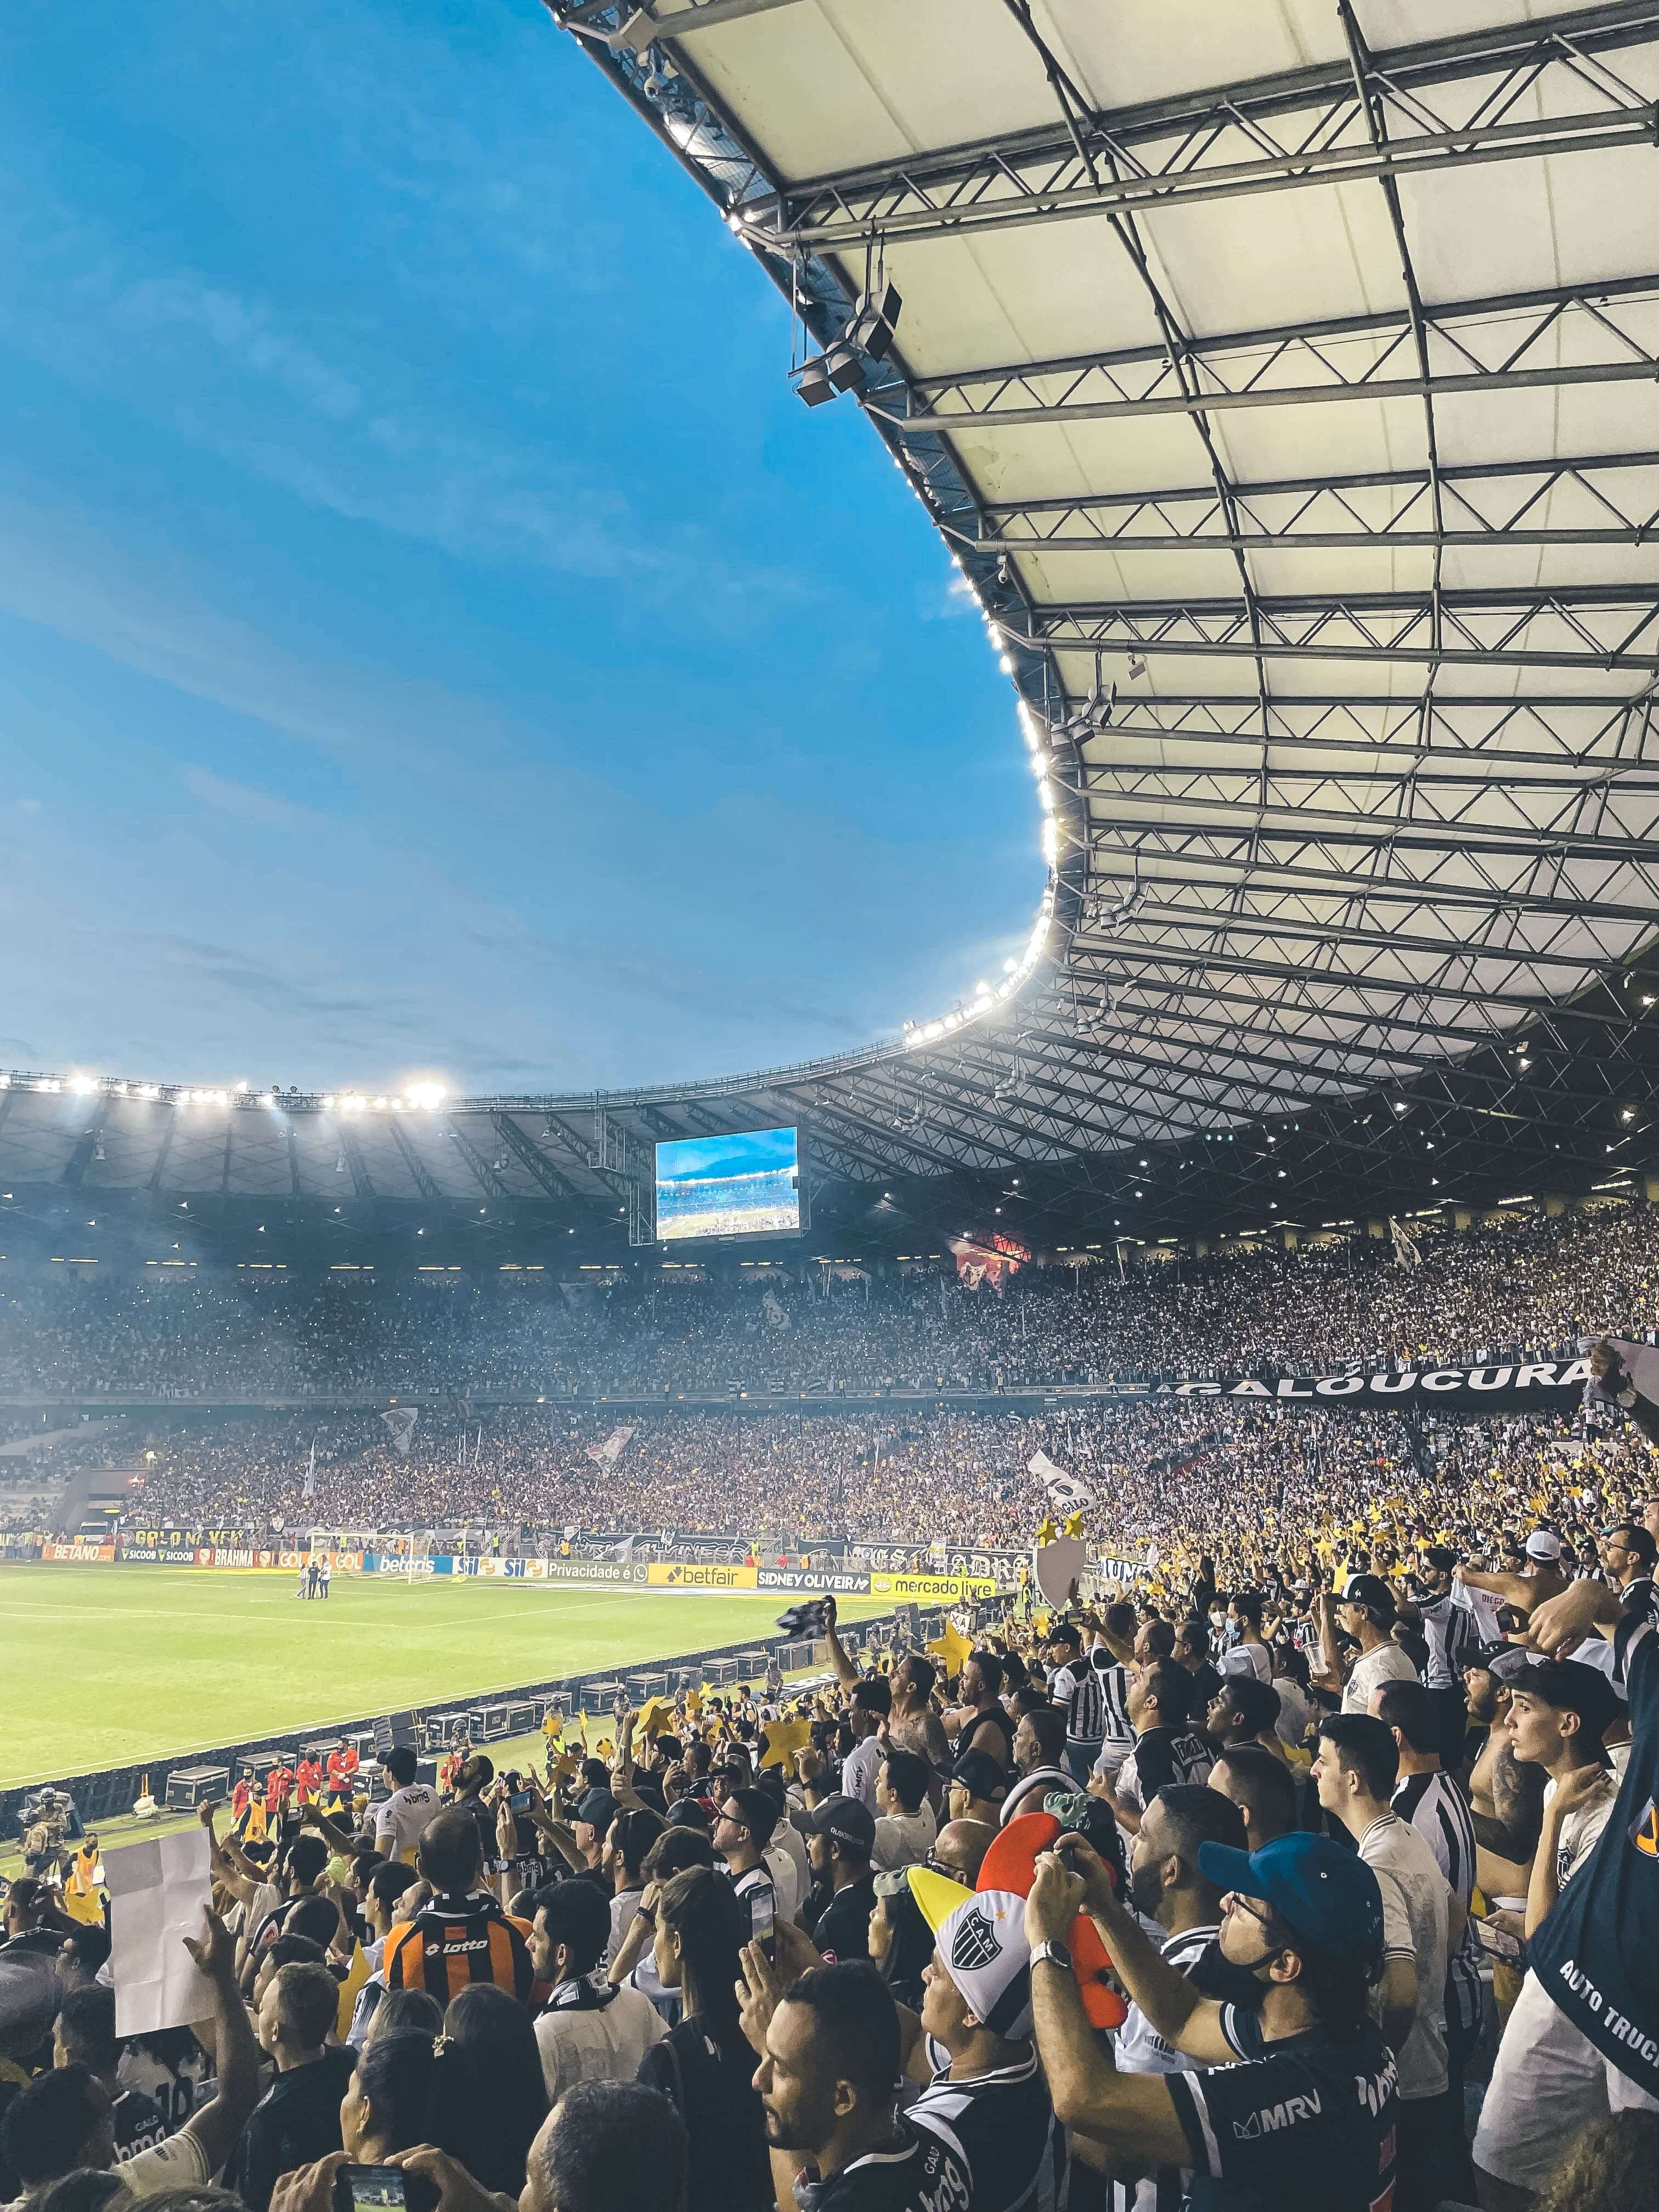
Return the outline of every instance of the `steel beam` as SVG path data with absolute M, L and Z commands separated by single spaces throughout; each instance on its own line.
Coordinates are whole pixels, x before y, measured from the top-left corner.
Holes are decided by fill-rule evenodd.
M 1415 1003 L 1439 1000 L 1512 1012 L 1519 1018 L 1535 1017 L 1547 1010 L 1547 1002 L 1505 993 L 1472 989 L 1442 982 L 1425 983 L 1346 970 L 1323 969 L 1218 951 L 1193 951 L 1133 941 L 1121 944 L 1109 957 L 1138 963 L 1141 972 L 1159 969 L 1260 976 L 1264 979 Z M 1607 1026 L 1623 1026 L 1619 1018 L 1596 1015 L 1575 1006 L 1574 1016 Z
M 499 1113 L 491 1116 L 493 1127 L 550 1198 L 571 1201 L 580 1197 L 577 1190 L 526 1134 L 516 1121 L 507 1114 Z
M 179 1109 L 175 1103 L 167 1113 L 161 1142 L 146 1182 L 146 1188 L 152 1193 L 160 1191 L 173 1142 L 179 1125 Z
M 1540 364 L 1531 368 L 1339 380 L 1324 383 L 1167 392 L 1146 397 L 997 406 L 977 411 L 896 413 L 870 402 L 866 407 L 904 438 L 920 433 L 961 437 L 984 425 L 1018 428 L 1180 415 L 1194 417 L 1237 410 L 1323 405 L 1334 403 L 1495 393 L 1631 382 L 1652 384 L 1659 375 L 1659 365 L 1644 357 L 1598 363 Z M 988 373 L 985 380 L 1010 374 L 1003 370 Z
M 1457 882 L 1444 884 L 1397 877 L 1376 878 L 1305 868 L 1268 860 L 1242 860 L 1232 871 L 1212 876 L 1186 873 L 1139 877 L 1140 883 L 1173 890 L 1215 890 L 1237 897 L 1242 891 L 1260 898 L 1333 897 L 1359 904 L 1436 908 L 1458 912 L 1620 923 L 1650 930 L 1656 919 L 1652 908 L 1613 902 L 1583 900 L 1534 893 L 1514 893 Z M 1225 861 L 1212 854 L 1211 866 L 1225 870 Z M 1117 897 L 1118 894 L 1091 890 L 1089 896 Z M 1080 922 L 1076 934 L 1089 933 Z M 1247 849 L 1253 841 L 1240 837 Z
M 444 1194 L 428 1170 L 422 1160 L 398 1117 L 393 1115 L 388 1124 L 394 1144 L 421 1195 L 434 1203 L 442 1204 Z
M 453 1141 L 479 1185 L 487 1195 L 506 1200 L 512 1195 L 507 1185 L 461 1127 L 458 1120 L 451 1116 L 446 1122 Z
M 1372 665 L 1390 661 L 1408 665 L 1570 669 L 1607 674 L 1659 675 L 1659 653 L 1632 652 L 1627 642 L 1615 647 L 1521 647 L 1480 642 L 1462 619 L 1455 623 L 1455 633 L 1471 638 L 1468 644 L 1441 645 L 1429 635 L 1429 611 L 1425 606 L 1372 635 L 1358 618 L 1358 601 L 1333 601 L 1304 617 L 1294 636 L 1280 623 L 1276 636 L 1252 637 L 1249 608 L 1234 601 L 1229 614 L 1197 609 L 1160 611 L 1154 602 L 1033 607 L 1030 629 L 1022 632 L 1006 621 L 996 625 L 1004 639 L 1017 648 L 1098 651 L 1130 658 L 1260 659 Z M 1509 627 L 1505 635 L 1517 635 L 1547 610 L 1539 605 Z M 1633 639 L 1659 619 L 1659 607 L 1644 611 L 1628 635 Z M 1337 627 L 1365 641 L 1349 644 L 1331 639 L 1325 633 Z M 1265 622 L 1273 603 L 1257 601 L 1256 609 Z M 1606 703 L 1587 696 L 1584 706 Z
M 1385 51 L 1374 57 L 1364 90 L 1387 112 L 1389 143 L 1380 149 L 1364 127 L 1347 58 L 1123 109 L 1083 112 L 1069 128 L 1040 128 L 971 146 L 924 153 L 793 185 L 751 208 L 756 230 L 773 248 L 813 252 L 859 247 L 874 235 L 896 242 L 1245 196 L 1344 180 L 1651 141 L 1651 106 L 1600 57 L 1659 37 L 1654 9 L 1615 5 Z M 1286 114 L 1296 120 L 1282 137 L 1273 123 Z
M 1388 750 L 1400 757 L 1369 766 L 1298 768 L 1275 762 L 1264 773 L 1267 786 L 1407 785 L 1416 788 L 1470 791 L 1498 797 L 1508 792 L 1581 796 L 1615 791 L 1627 796 L 1659 794 L 1659 763 L 1609 758 L 1583 762 L 1579 775 L 1563 773 L 1563 768 L 1581 764 L 1554 762 L 1549 769 L 1504 752 L 1480 755 L 1440 748 L 1332 746 L 1311 738 L 1299 749 L 1310 752 Z M 1199 779 L 1262 785 L 1264 771 L 1212 763 L 1158 765 L 1134 762 L 1091 763 L 1085 758 L 1083 764 L 1090 793 L 1113 795 L 1111 778 L 1167 779 L 1171 786 Z M 1276 750 L 1282 741 L 1270 738 L 1267 743 Z M 1240 737 L 1234 744 L 1262 743 Z M 1126 733 L 1114 725 L 1114 737 Z
M 338 1141 L 346 1158 L 356 1195 L 360 1199 L 374 1199 L 376 1194 L 359 1141 L 354 1130 L 343 1121 L 337 1127 Z
M 78 1188 L 82 1182 L 107 1117 L 109 1100 L 106 1095 L 99 1099 L 91 1120 L 78 1139 L 60 1176 L 61 1185 L 70 1188 Z M 12 1094 L 7 1093 L 8 1103 Z
M 1489 825 L 1467 820 L 1451 823 L 1408 815 L 1339 812 L 1287 802 L 1280 806 L 1251 805 L 1249 829 L 1255 837 L 1370 848 L 1386 844 L 1450 856 L 1492 855 L 1621 861 L 1645 866 L 1659 866 L 1659 839 L 1613 837 L 1566 829 Z M 1156 819 L 1115 821 L 1108 825 L 1155 834 L 1189 831 L 1202 835 L 1241 820 L 1240 800 L 1212 800 L 1164 792 L 1110 793 L 1112 807 L 1146 805 L 1164 810 Z
M 1586 954 L 1487 944 L 1464 935 L 1441 939 L 1401 932 L 1372 930 L 1346 923 L 1320 923 L 1291 917 L 1263 916 L 1244 909 L 1212 910 L 1153 903 L 1147 904 L 1136 916 L 1142 927 L 1167 927 L 1224 937 L 1275 938 L 1324 945 L 1334 951 L 1357 946 L 1402 953 L 1419 953 L 1441 960 L 1492 963 L 1525 969 L 1546 966 L 1600 975 L 1616 957 L 1609 952 Z M 1073 941 L 1087 949 L 1111 949 L 1112 936 L 1085 928 Z
M 1574 793 L 1605 785 L 1632 789 L 1629 777 L 1659 767 L 1659 757 L 1562 748 L 1553 752 L 1529 750 L 1499 744 L 1421 744 L 1411 734 L 1417 727 L 1416 700 L 1407 699 L 1400 732 L 1380 738 L 1296 733 L 1270 728 L 1266 742 L 1275 757 L 1311 755 L 1353 761 L 1357 765 L 1297 769 L 1276 758 L 1270 773 L 1288 781 L 1374 782 L 1404 778 L 1488 788 L 1556 789 Z M 1109 723 L 1078 738 L 1084 771 L 1091 775 L 1159 773 L 1178 779 L 1194 775 L 1239 775 L 1245 771 L 1217 762 L 1152 763 L 1129 758 L 1103 763 L 1088 757 L 1091 746 L 1142 739 L 1163 748 L 1260 751 L 1264 741 L 1259 731 L 1226 731 L 1198 724 L 1141 723 L 1118 713 Z M 1447 701 L 1433 703 L 1432 720 L 1442 722 Z M 1273 702 L 1276 714 L 1295 702 L 1280 699 Z

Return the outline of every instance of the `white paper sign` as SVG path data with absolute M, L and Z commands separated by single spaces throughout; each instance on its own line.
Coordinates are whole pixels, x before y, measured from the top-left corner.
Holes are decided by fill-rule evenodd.
M 104 1853 L 104 1867 L 111 1901 L 112 1970 L 116 1992 L 116 2034 L 124 2038 L 191 2024 L 212 2015 L 213 1987 L 195 1965 L 182 1940 L 186 1935 L 199 1943 L 204 1932 L 204 1913 L 210 1900 L 210 1847 L 206 1830 L 196 1825 L 185 1831 Z

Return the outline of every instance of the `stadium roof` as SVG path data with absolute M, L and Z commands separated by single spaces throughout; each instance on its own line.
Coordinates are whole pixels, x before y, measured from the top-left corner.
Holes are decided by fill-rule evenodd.
M 654 1138 L 787 1119 L 856 1214 L 893 1189 L 903 1218 L 1030 1235 L 1169 1233 L 1502 1194 L 1540 1176 L 1583 1189 L 1653 1154 L 1649 945 L 1659 915 L 1654 706 L 1659 655 L 1659 6 L 1609 0 L 1547 12 L 1510 0 L 1283 0 L 1276 9 L 1182 0 L 653 0 L 645 6 L 548 4 L 704 191 L 824 353 L 887 283 L 902 299 L 891 344 L 850 353 L 858 404 L 945 538 L 1005 656 L 1034 770 L 1052 877 L 1027 958 L 991 993 L 866 1052 L 726 1081 L 583 1099 L 478 1101 L 411 1114 L 284 1098 L 275 1110 L 99 1095 L 100 1115 L 18 1085 L 0 1105 L 0 1176 L 11 1182 L 321 1198 L 343 1176 L 358 1200 L 578 1205 L 618 1218 Z

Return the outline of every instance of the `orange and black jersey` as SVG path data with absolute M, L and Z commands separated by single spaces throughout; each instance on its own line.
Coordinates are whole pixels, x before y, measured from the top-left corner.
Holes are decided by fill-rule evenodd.
M 386 1940 L 381 1971 L 389 1989 L 423 1988 L 442 2008 L 471 1984 L 489 1982 L 527 2002 L 533 1978 L 527 1943 L 528 1924 L 504 1914 L 493 1899 L 476 1896 L 436 1899 L 410 1923 L 396 1926 Z

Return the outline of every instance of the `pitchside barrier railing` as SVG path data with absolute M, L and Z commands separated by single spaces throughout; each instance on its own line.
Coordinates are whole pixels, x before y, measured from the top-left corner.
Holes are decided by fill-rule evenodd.
M 323 1750 L 355 1737 L 366 1767 L 374 1768 L 374 1753 L 400 1740 L 431 1753 L 428 1720 L 465 1714 L 475 1741 L 485 1740 L 483 1714 L 520 1707 L 538 1729 L 549 1711 L 611 1714 L 588 1693 L 620 1686 L 632 1700 L 632 1687 L 649 1679 L 676 1686 L 684 1679 L 725 1690 L 745 1680 L 758 1683 L 773 1656 L 786 1676 L 828 1662 L 825 1644 L 774 1635 L 664 1658 L 610 1675 L 593 1670 L 510 1686 L 493 1686 L 394 1713 L 324 1721 L 209 1747 L 194 1747 L 126 1765 L 67 1776 L 53 1775 L 0 1790 L 0 1838 L 13 1841 L 21 1834 L 20 1816 L 25 1802 L 45 1784 L 69 1791 L 85 1825 L 94 1826 L 130 1812 L 145 1779 L 158 1806 L 168 1803 L 167 1779 L 176 1769 L 183 1782 L 205 1770 L 224 1770 L 226 1794 L 244 1764 L 264 1774 L 282 1753 L 290 1765 L 301 1748 Z M 911 1611 L 908 1605 L 903 1620 L 890 1613 L 856 1623 L 859 1638 L 876 1645 L 890 1643 L 899 1626 L 925 1641 L 944 1632 L 945 1614 Z M 191 1780 L 183 1793 L 185 1803 L 200 1802 L 200 1785 Z M 508 1732 L 504 1726 L 495 1730 L 496 1741 Z

